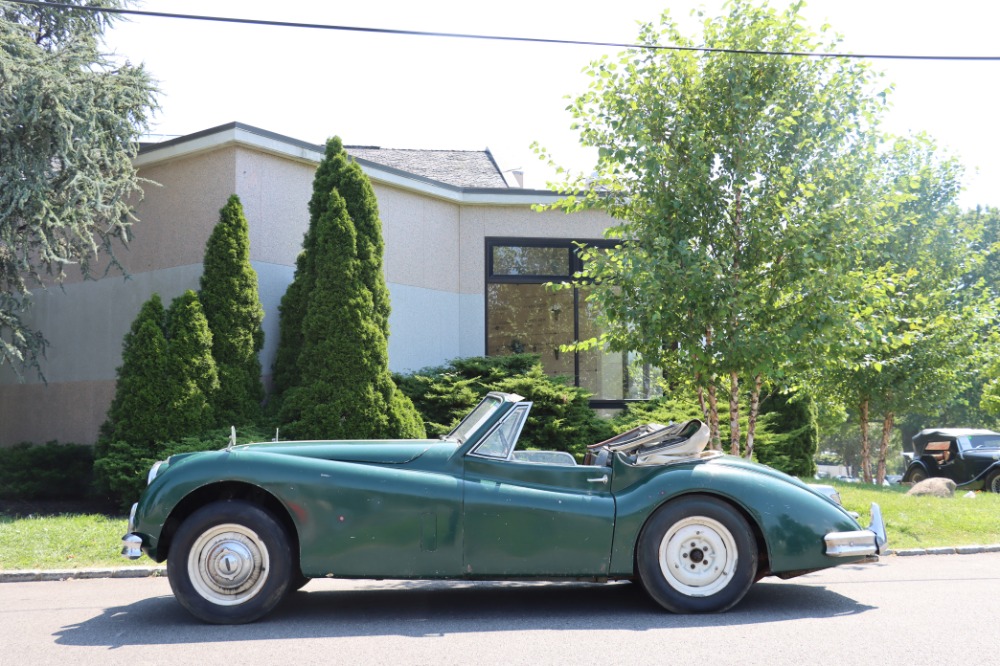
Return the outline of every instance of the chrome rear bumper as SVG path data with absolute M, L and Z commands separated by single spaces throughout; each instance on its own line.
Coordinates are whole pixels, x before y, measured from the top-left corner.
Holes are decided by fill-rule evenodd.
M 874 556 L 883 551 L 887 543 L 886 530 L 880 507 L 874 502 L 871 506 L 871 522 L 868 529 L 843 532 L 835 532 L 825 535 L 826 555 L 833 557 L 857 557 Z

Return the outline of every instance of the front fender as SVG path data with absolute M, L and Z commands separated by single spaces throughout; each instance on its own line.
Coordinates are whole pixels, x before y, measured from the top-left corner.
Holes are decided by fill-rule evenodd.
M 334 463 L 255 451 L 224 450 L 199 453 L 172 458 L 167 466 L 144 491 L 138 502 L 133 523 L 134 533 L 142 538 L 143 550 L 156 561 L 164 560 L 167 554 L 160 552 L 164 530 L 170 520 L 176 517 L 185 505 L 185 500 L 204 487 L 222 484 L 236 484 L 257 489 L 269 495 L 284 507 L 297 532 L 301 532 L 305 513 L 300 509 L 303 489 L 323 473 L 319 468 L 334 465 L 345 466 L 351 463 Z
M 957 485 L 957 487 L 964 489 L 977 490 L 982 489 L 985 485 L 986 479 L 993 473 L 1000 471 L 1000 461 L 997 461 L 986 468 L 967 482 Z
M 772 469 L 726 456 L 708 461 L 653 468 L 651 473 L 616 494 L 617 512 L 611 570 L 621 576 L 633 570 L 635 548 L 642 528 L 656 509 L 675 498 L 694 493 L 713 495 L 731 503 L 743 512 L 763 541 L 769 565 L 766 574 L 820 569 L 863 559 L 827 556 L 824 538 L 827 534 L 861 530 L 860 526 L 843 508 L 794 479 Z

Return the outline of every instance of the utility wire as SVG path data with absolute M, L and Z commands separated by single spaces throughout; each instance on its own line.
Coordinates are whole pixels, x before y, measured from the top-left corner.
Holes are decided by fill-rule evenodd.
M 887 60 L 949 61 L 1000 61 L 1000 56 L 936 55 L 901 54 L 872 54 L 752 50 L 704 47 L 558 39 L 395 29 L 352 26 L 199 15 L 118 8 L 108 8 L 31 0 L 5 0 L 12 4 L 101 13 L 263 26 L 394 35 L 549 44 L 560 45 L 592 46 L 647 50 L 663 50 L 752 55 L 759 56 L 791 56 L 815 58 L 833 58 Z

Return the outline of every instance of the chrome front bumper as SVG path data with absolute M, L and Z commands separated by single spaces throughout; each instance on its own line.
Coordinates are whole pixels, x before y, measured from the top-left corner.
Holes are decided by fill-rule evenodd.
M 122 539 L 123 545 L 120 555 L 133 560 L 140 558 L 143 554 L 141 549 L 142 545 L 142 538 L 133 533 L 134 527 L 134 520 L 137 507 L 137 503 L 132 505 L 129 517 L 127 533 Z
M 887 544 L 886 530 L 880 507 L 874 502 L 871 506 L 871 522 L 868 529 L 843 532 L 835 532 L 825 535 L 826 555 L 833 557 L 861 557 L 877 555 L 882 552 Z

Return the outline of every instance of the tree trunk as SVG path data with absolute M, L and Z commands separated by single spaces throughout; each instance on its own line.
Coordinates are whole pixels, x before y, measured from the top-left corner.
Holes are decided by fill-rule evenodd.
M 730 423 L 730 454 L 734 456 L 740 456 L 740 437 L 739 414 L 739 378 L 737 372 L 731 371 L 730 376 L 729 411 Z
M 700 373 L 695 377 L 698 402 L 703 416 L 703 421 L 707 424 L 710 420 L 710 416 L 706 401 L 704 387 L 700 385 L 701 379 Z
M 715 382 L 713 380 L 708 387 L 709 419 L 709 425 L 711 437 L 711 442 L 710 446 L 712 450 L 722 450 L 719 428 L 718 405 Z
M 881 486 L 885 480 L 886 466 L 886 459 L 890 441 L 891 433 L 894 423 L 894 413 L 890 411 L 885 414 L 879 452 L 876 477 L 875 481 L 877 485 Z
M 751 391 L 751 395 L 748 419 L 748 427 L 746 439 L 746 447 L 745 458 L 751 460 L 754 450 L 755 432 L 760 402 L 760 393 L 762 385 L 762 376 L 758 373 L 754 378 L 754 385 Z
M 868 429 L 869 417 L 869 400 L 866 398 L 861 401 L 859 408 L 861 435 L 861 453 L 860 470 L 862 479 L 867 483 L 871 483 L 872 479 L 870 465 L 870 445 Z

